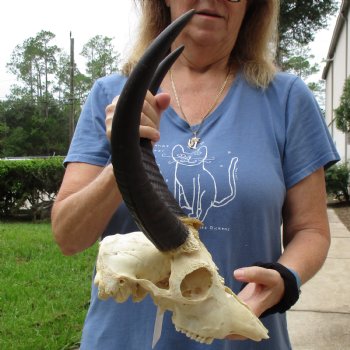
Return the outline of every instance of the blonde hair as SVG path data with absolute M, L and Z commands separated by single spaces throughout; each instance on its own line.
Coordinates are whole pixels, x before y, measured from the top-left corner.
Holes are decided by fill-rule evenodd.
M 274 60 L 277 44 L 277 33 L 279 9 L 279 0 L 247 0 L 247 8 L 245 16 L 233 50 L 232 50 L 228 64 L 231 69 L 239 66 L 248 82 L 255 86 L 264 88 L 271 82 L 277 70 Z M 139 26 L 139 34 L 131 52 L 121 71 L 126 75 L 129 75 L 132 69 L 149 45 L 155 38 L 170 22 L 170 10 L 166 5 L 164 0 L 135 0 L 141 11 L 141 16 Z

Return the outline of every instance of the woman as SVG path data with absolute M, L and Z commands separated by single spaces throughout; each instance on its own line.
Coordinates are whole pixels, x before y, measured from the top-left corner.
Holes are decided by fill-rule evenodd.
M 211 346 L 199 344 L 174 330 L 169 314 L 165 315 L 162 336 L 154 349 L 290 349 L 285 314 L 272 311 L 285 296 L 286 286 L 281 274 L 274 269 L 251 265 L 257 261 L 278 263 L 295 276 L 294 282 L 305 283 L 321 268 L 326 256 L 330 241 L 325 202 L 324 169 L 339 159 L 315 100 L 306 86 L 297 77 L 277 72 L 270 52 L 275 42 L 277 17 L 279 5 L 277 0 L 248 1 L 204 0 L 139 0 L 141 11 L 140 35 L 121 76 L 115 75 L 103 78 L 96 82 L 84 107 L 66 162 L 67 170 L 52 212 L 52 225 L 55 238 L 64 254 L 74 254 L 90 247 L 102 236 L 137 230 L 122 202 L 110 164 L 109 135 L 116 102 L 127 76 L 148 45 L 166 25 L 193 7 L 197 12 L 172 45 L 172 50 L 184 43 L 185 49 L 161 85 L 161 92 L 155 96 L 147 94 L 141 118 L 140 136 L 151 140 L 163 175 L 179 204 L 187 214 L 203 221 L 200 237 L 211 253 L 225 281 L 251 308 L 257 316 L 269 314 L 261 319 L 269 331 L 270 339 L 262 342 L 237 341 L 235 335 L 226 340 L 215 340 Z M 96 289 L 93 285 L 91 303 L 84 327 L 81 349 L 151 349 L 156 310 L 150 298 L 138 304 L 98 300 Z M 281 250 L 281 222 L 283 226 L 283 254 Z

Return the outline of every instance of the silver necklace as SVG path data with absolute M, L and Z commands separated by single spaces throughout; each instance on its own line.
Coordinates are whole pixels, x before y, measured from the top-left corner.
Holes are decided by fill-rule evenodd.
M 217 95 L 216 96 L 214 101 L 210 106 L 205 114 L 202 118 L 200 123 L 198 127 L 195 129 L 190 125 L 189 121 L 184 112 L 179 99 L 174 81 L 173 77 L 172 70 L 170 70 L 170 77 L 172 89 L 179 109 L 184 119 L 188 124 L 191 132 L 193 136 L 189 139 L 187 144 L 189 148 L 194 149 L 196 149 L 201 140 L 198 136 L 199 132 L 201 129 L 203 125 L 204 120 L 208 117 L 213 110 L 217 104 L 220 97 L 225 89 L 226 86 L 229 78 L 230 73 L 229 71 Z

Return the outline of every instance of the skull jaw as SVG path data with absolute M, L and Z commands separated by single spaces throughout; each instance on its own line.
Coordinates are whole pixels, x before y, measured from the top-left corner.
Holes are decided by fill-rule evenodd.
M 149 293 L 156 305 L 162 310 L 169 310 L 173 313 L 172 320 L 177 331 L 182 332 L 195 341 L 210 344 L 215 338 L 222 339 L 231 334 L 241 335 L 250 339 L 257 341 L 268 338 L 268 331 L 259 320 L 244 303 L 240 301 L 232 291 L 224 285 L 222 278 L 219 274 L 210 254 L 198 237 L 198 233 L 194 232 L 191 239 L 197 241 L 197 250 L 182 250 L 170 253 L 162 253 L 140 232 L 135 232 L 130 234 L 109 236 L 101 242 L 97 261 L 95 283 L 98 287 L 100 299 L 114 298 L 118 302 L 124 302 L 131 296 L 134 301 L 140 301 Z
M 268 339 L 268 331 L 257 317 L 251 312 L 249 308 L 234 296 L 222 290 L 216 290 L 213 294 L 214 296 L 209 298 L 203 303 L 199 303 L 195 305 L 185 305 L 176 309 L 173 313 L 172 320 L 177 330 L 185 334 L 192 339 L 202 343 L 211 344 L 214 339 L 223 339 L 232 334 L 240 335 L 255 341 L 260 341 L 263 339 Z
M 223 339 L 232 334 L 237 334 L 256 341 L 268 338 L 268 331 L 252 311 L 229 288 L 225 286 L 223 278 L 218 274 L 218 270 L 205 246 L 200 241 L 200 249 L 195 252 L 180 255 L 171 261 L 171 273 L 169 283 L 169 290 L 162 290 L 160 294 L 157 288 L 142 286 L 149 291 L 155 303 L 160 307 L 173 312 L 172 320 L 177 331 L 181 332 L 193 340 L 203 343 L 210 344 L 215 339 Z

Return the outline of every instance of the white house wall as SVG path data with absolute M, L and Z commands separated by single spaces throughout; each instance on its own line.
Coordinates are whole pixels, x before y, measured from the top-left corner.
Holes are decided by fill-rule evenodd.
M 333 76 L 334 78 L 333 70 L 333 66 L 331 66 L 328 72 L 327 77 L 325 83 L 326 94 L 325 99 L 325 112 L 326 122 L 329 127 L 330 132 L 333 138 L 334 138 L 335 126 L 333 122 L 333 114 L 332 112 L 334 103 L 333 98 L 333 83 L 334 85 Z
M 341 96 L 343 92 L 344 84 L 346 79 L 350 74 L 350 48 L 349 37 L 350 39 L 349 26 L 346 22 L 349 19 L 350 7 L 347 12 L 347 16 L 339 15 L 337 25 L 335 29 L 336 37 L 333 36 L 326 69 L 326 73 L 323 77 L 326 81 L 326 121 L 338 151 L 343 161 L 349 160 L 350 156 L 349 137 L 337 129 L 334 120 L 334 110 L 339 106 Z M 343 1 L 342 7 L 346 3 L 349 1 Z M 344 17 L 347 17 L 346 21 L 344 21 Z
M 345 25 L 342 31 L 334 54 L 333 69 L 334 73 L 333 98 L 333 111 L 338 107 L 340 103 L 340 99 L 342 94 L 345 81 L 347 76 L 346 67 L 346 36 Z M 345 159 L 345 136 L 343 132 L 334 127 L 334 140 L 338 150 L 342 158 Z M 332 113 L 334 118 L 334 111 L 333 113 Z

